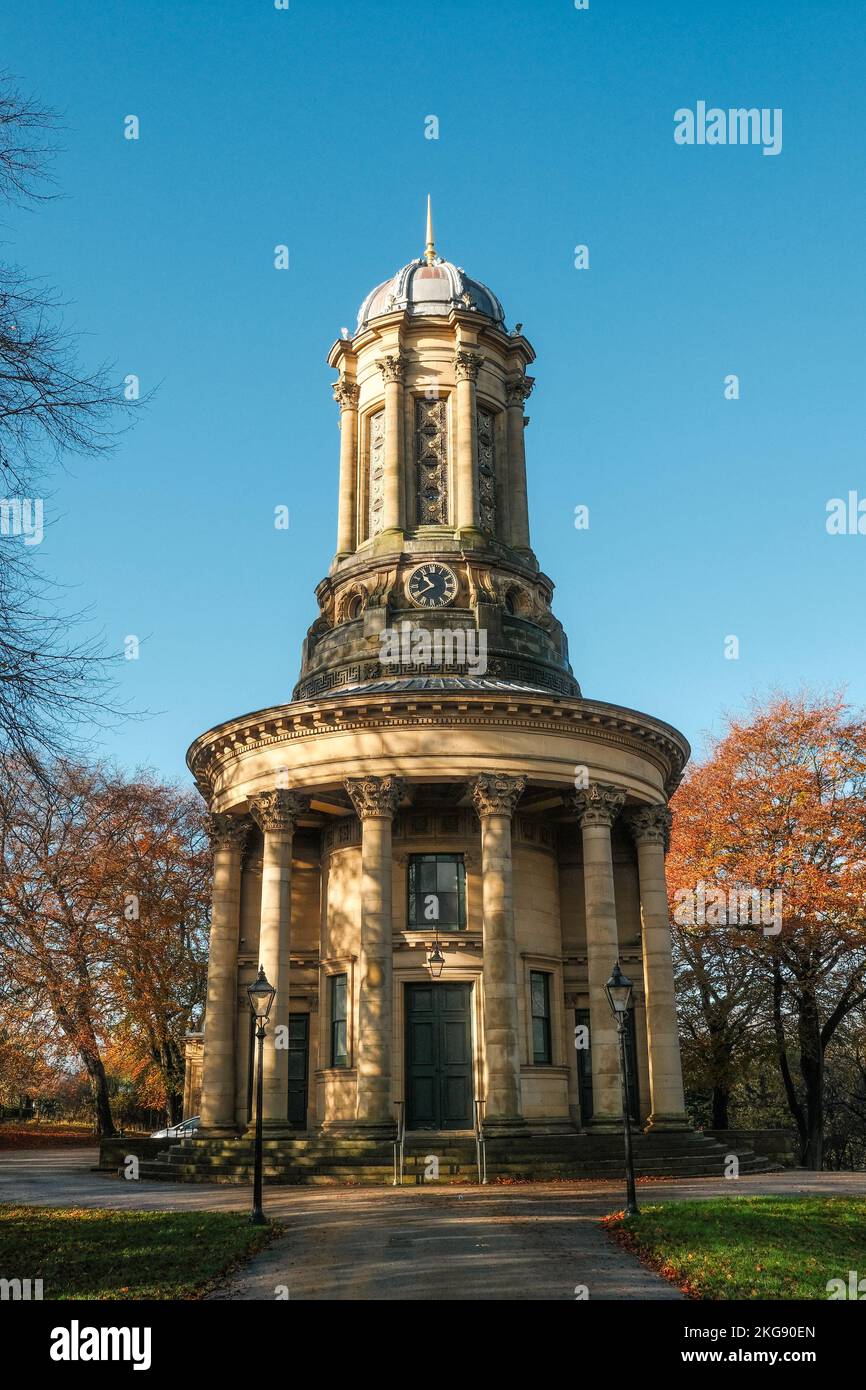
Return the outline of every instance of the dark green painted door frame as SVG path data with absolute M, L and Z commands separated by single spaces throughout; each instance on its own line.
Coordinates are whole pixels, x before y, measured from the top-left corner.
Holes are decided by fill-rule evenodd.
M 405 985 L 406 1051 L 406 1124 L 409 1129 L 447 1130 L 472 1128 L 473 1118 L 471 984 L 438 982 Z

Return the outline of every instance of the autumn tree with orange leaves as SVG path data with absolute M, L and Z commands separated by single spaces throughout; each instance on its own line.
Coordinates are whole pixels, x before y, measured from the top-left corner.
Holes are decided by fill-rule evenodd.
M 841 696 L 804 696 L 776 696 L 764 709 L 755 705 L 748 719 L 734 719 L 703 764 L 693 766 L 672 801 L 674 820 L 668 870 L 672 916 L 699 999 L 703 985 L 707 1030 L 715 1017 L 730 1025 L 727 1043 L 748 1046 L 748 1029 L 761 1027 L 773 1045 L 789 1109 L 799 1134 L 802 1162 L 809 1168 L 822 1168 L 825 1109 L 825 1058 L 841 1026 L 860 1009 L 866 997 L 866 722 L 846 706 Z M 778 905 L 778 918 L 758 918 L 744 906 L 762 891 Z M 688 921 L 690 906 L 697 900 L 708 905 L 700 920 Z
M 111 769 L 58 759 L 51 767 L 35 771 L 22 760 L 0 795 L 0 1016 L 17 1019 L 19 1030 L 47 1056 L 62 1047 L 83 1067 L 88 1078 L 97 1133 L 115 1133 L 105 1058 L 122 1059 L 130 1074 L 153 1073 L 170 1116 L 177 1117 L 182 1093 L 184 1033 L 203 999 L 206 967 L 209 856 L 198 804 L 192 796 L 142 775 L 125 777 Z

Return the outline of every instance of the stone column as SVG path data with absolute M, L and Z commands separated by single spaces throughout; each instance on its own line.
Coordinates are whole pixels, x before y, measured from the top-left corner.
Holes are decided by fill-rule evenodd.
M 337 555 L 346 555 L 354 552 L 356 548 L 357 442 L 359 387 L 354 383 L 342 379 L 333 385 L 334 398 L 340 406 L 340 458 Z
M 637 847 L 641 912 L 644 982 L 651 1106 L 648 1128 L 656 1129 L 681 1129 L 691 1127 L 685 1110 L 676 1008 L 664 856 L 672 817 L 668 807 L 662 803 L 640 809 L 628 819 Z
M 625 793 L 614 786 L 594 782 L 587 790 L 574 793 L 573 801 L 582 831 L 591 1051 L 592 1058 L 593 1112 L 592 1128 L 602 1128 L 622 1125 L 622 1105 L 618 1035 L 605 992 L 605 986 L 619 953 L 611 841 L 611 828 L 625 801 Z
M 517 953 L 514 914 L 511 828 L 513 811 L 526 785 L 526 778 L 484 773 L 473 782 L 471 798 L 481 822 L 482 857 L 484 1028 L 486 1063 L 486 1125 L 492 1130 L 524 1125 L 521 1107 Z
M 213 849 L 212 907 L 209 946 L 206 1009 L 204 1027 L 200 1132 L 204 1135 L 234 1135 L 237 1131 L 235 1112 L 235 1024 L 242 854 L 248 831 L 247 822 L 222 814 L 210 814 L 205 818 Z
M 404 383 L 406 359 L 400 351 L 394 354 L 386 356 L 377 364 L 384 380 L 385 403 L 385 442 L 383 530 L 401 530 L 403 526 L 403 483 Z
M 530 539 L 526 475 L 524 405 L 534 386 L 534 378 L 524 376 L 518 380 L 507 384 L 508 469 L 510 509 L 510 541 L 514 548 L 530 550 Z
M 478 527 L 477 486 L 477 440 L 476 383 L 482 359 L 478 353 L 460 349 L 454 359 L 456 384 L 456 522 L 458 529 L 472 529 Z
M 370 1135 L 393 1134 L 395 1120 L 391 1091 L 392 1065 L 392 1006 L 393 981 L 392 900 L 392 820 L 405 789 L 401 780 L 393 776 L 347 780 L 346 788 L 362 826 L 359 1021 L 356 1054 L 357 1087 L 356 1125 Z
M 299 813 L 306 808 L 306 801 L 292 790 L 274 789 L 250 796 L 250 811 L 264 835 L 259 951 L 259 960 L 271 985 L 276 989 L 264 1043 L 263 1070 L 263 1129 L 269 1135 L 288 1133 L 288 1031 L 290 1004 L 291 896 L 292 855 L 294 827 Z M 285 1032 L 276 1034 L 281 1027 Z

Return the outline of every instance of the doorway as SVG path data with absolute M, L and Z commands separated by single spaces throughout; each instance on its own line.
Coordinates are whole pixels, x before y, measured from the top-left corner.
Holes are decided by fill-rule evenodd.
M 472 1128 L 472 1077 L 471 983 L 432 983 L 406 984 L 406 1124 L 409 1129 L 447 1130 Z

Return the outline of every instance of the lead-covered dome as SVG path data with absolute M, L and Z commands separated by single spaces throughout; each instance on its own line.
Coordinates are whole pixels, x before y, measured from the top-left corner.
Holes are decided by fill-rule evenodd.
M 481 312 L 500 326 L 504 325 L 504 312 L 500 301 L 488 287 L 466 275 L 463 269 L 435 255 L 430 261 L 424 257 L 417 258 L 400 269 L 395 275 L 372 290 L 362 303 L 358 316 L 358 331 L 375 318 L 393 312 L 406 311 L 413 315 L 447 316 L 453 309 Z

